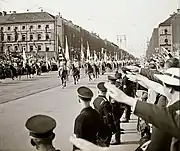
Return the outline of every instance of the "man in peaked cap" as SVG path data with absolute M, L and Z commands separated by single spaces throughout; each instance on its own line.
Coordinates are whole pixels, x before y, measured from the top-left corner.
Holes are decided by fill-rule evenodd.
M 104 131 L 106 139 L 106 141 L 105 141 L 107 148 L 110 144 L 111 138 L 112 138 L 112 134 L 116 132 L 116 128 L 113 116 L 111 103 L 110 103 L 106 97 L 106 94 L 107 90 L 104 85 L 104 82 L 99 82 L 101 83 L 98 83 L 97 87 L 99 91 L 98 90 L 99 95 L 97 97 L 94 101 L 93 103 L 94 107 L 100 114 L 100 116 L 104 123 Z
M 111 84 L 115 84 L 117 79 L 117 78 L 112 76 L 108 76 L 108 80 Z
M 80 105 L 81 104 L 82 109 L 80 113 L 75 120 L 74 130 L 74 134 L 75 134 L 77 138 L 82 138 L 91 142 L 95 144 L 97 144 L 97 135 L 98 133 L 99 137 L 103 138 L 103 134 L 104 135 L 102 130 L 103 122 L 101 121 L 99 113 L 94 109 L 90 106 L 90 102 L 93 96 L 93 92 L 88 88 L 84 86 L 82 86 L 77 89 L 77 91 Z M 74 145 L 72 150 L 76 150 L 77 149 Z
M 27 121 L 25 125 L 26 127 L 29 131 L 31 139 L 31 145 L 36 147 L 37 150 L 42 151 L 59 151 L 61 150 L 56 150 L 53 146 L 52 142 L 55 137 L 55 133 L 54 135 L 53 131 L 56 126 L 56 121 L 52 118 L 48 116 L 44 115 L 36 115 L 31 117 L 30 117 Z

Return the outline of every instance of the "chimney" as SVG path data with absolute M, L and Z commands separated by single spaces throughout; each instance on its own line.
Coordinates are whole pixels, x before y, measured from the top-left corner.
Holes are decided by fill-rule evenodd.
M 3 16 L 6 16 L 7 14 L 6 10 L 5 12 L 4 10 L 2 13 Z

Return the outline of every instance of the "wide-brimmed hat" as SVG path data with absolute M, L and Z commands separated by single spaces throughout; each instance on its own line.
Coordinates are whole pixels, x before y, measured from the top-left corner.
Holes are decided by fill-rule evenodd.
M 180 86 L 180 68 L 170 68 L 168 69 L 167 69 L 163 75 L 159 74 L 155 74 L 156 77 L 163 82 L 170 85 L 176 86 Z

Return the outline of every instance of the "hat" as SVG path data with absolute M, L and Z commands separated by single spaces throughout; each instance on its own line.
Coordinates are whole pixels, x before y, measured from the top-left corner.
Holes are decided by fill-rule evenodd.
M 80 87 L 77 89 L 78 96 L 81 98 L 86 99 L 91 99 L 93 96 L 93 92 L 88 88 L 84 86 Z
M 119 79 L 122 77 L 122 74 L 120 73 L 116 73 L 115 76 L 118 80 Z
M 175 86 L 180 86 L 180 68 L 171 68 L 167 69 L 163 75 L 158 74 L 154 74 L 158 79 L 167 84 Z
M 48 116 L 44 115 L 35 115 L 28 119 L 25 125 L 26 127 L 30 132 L 30 136 L 37 138 L 47 138 L 52 135 L 53 131 L 56 126 L 56 121 L 52 118 Z
M 108 80 L 111 82 L 116 82 L 117 78 L 112 76 L 108 76 Z
M 106 87 L 104 86 L 105 82 L 101 82 L 99 83 L 98 83 L 97 87 L 100 91 L 105 92 L 107 91 Z

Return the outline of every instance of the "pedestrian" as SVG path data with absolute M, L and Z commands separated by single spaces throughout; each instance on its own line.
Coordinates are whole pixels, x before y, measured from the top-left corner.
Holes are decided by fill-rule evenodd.
M 42 151 L 59 151 L 61 150 L 56 150 L 53 145 L 53 141 L 55 137 L 55 133 L 54 135 L 53 131 L 56 126 L 56 121 L 52 118 L 48 116 L 44 115 L 37 115 L 30 117 L 26 122 L 25 126 L 29 131 L 29 132 L 31 140 L 31 145 L 35 147 L 36 147 L 37 150 Z
M 90 106 L 90 102 L 93 96 L 93 92 L 88 88 L 84 86 L 77 88 L 77 90 L 79 102 L 81 105 L 82 110 L 75 120 L 74 129 L 74 133 L 77 138 L 82 138 L 91 142 L 95 144 L 99 144 L 97 142 L 97 136 L 101 138 L 103 138 L 104 135 L 102 130 L 103 122 L 101 121 L 99 113 L 94 109 Z M 73 146 L 73 150 L 77 150 L 76 146 Z
M 105 140 L 106 146 L 109 146 L 111 141 L 112 135 L 112 134 L 116 133 L 116 128 L 113 114 L 112 110 L 112 106 L 111 104 L 106 97 L 106 94 L 107 90 L 104 86 L 104 82 L 99 82 L 101 83 L 98 83 L 97 87 L 99 91 L 97 92 L 99 93 L 98 97 L 94 100 L 93 104 L 95 109 L 99 112 L 100 116 L 104 123 L 104 129 L 106 136 L 106 142 Z
M 140 117 L 149 123 L 153 124 L 155 126 L 160 130 L 172 136 L 171 142 L 170 151 L 179 151 L 180 149 L 180 126 L 179 128 L 180 110 L 180 68 L 170 68 L 165 71 L 164 75 L 156 74 L 155 75 L 158 79 L 162 81 L 165 94 L 168 99 L 168 103 L 167 107 L 163 108 L 156 105 L 147 103 L 145 102 L 139 101 L 133 98 L 128 96 L 111 84 L 107 83 L 105 85 L 108 91 L 108 94 L 119 102 L 124 103 L 132 107 L 134 114 Z M 163 143 L 160 145 L 164 145 Z
M 124 129 L 121 129 L 120 126 L 120 118 L 122 117 L 124 110 L 122 104 L 118 102 L 114 99 L 110 97 L 109 98 L 110 102 L 111 102 L 114 119 L 116 128 L 115 139 L 115 141 L 113 141 L 112 140 L 111 145 L 116 145 L 121 144 L 121 134 L 125 134 L 121 131 L 124 131 Z M 117 78 L 112 76 L 108 76 L 108 80 L 112 85 L 116 86 L 116 82 Z

